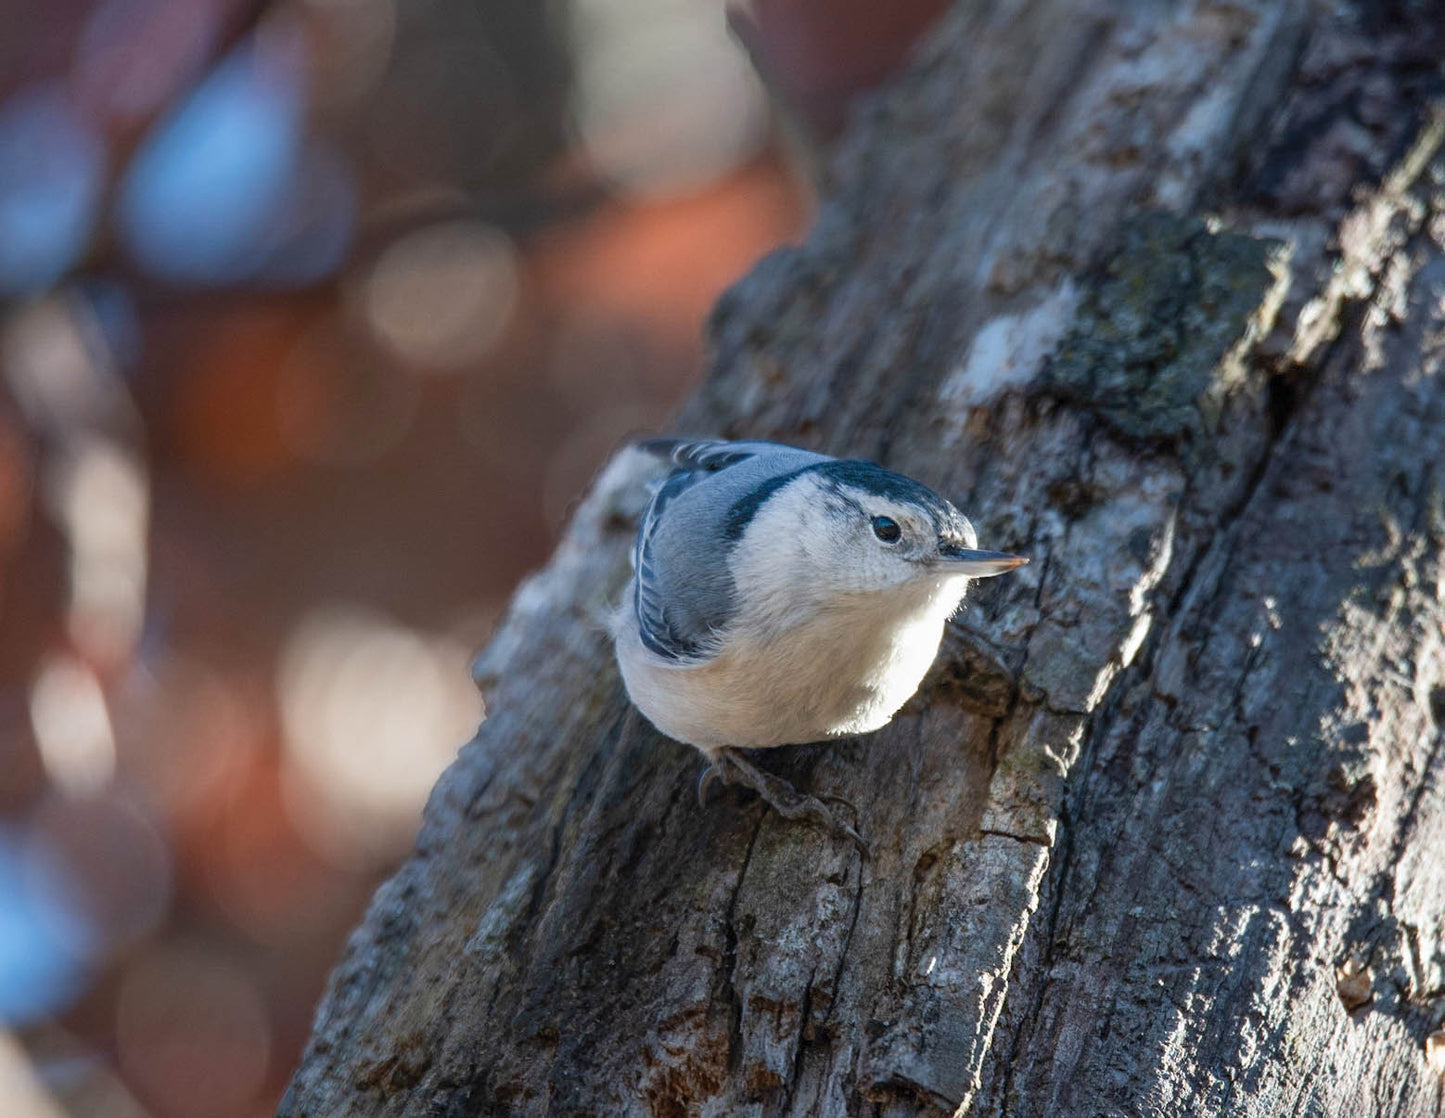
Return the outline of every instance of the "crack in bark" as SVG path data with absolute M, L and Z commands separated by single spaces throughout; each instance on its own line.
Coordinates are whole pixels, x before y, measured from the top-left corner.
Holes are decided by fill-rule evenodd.
M 864 877 L 864 867 L 860 860 L 858 864 L 858 881 L 855 889 L 849 924 L 838 953 L 838 960 L 831 979 L 831 998 L 823 1020 L 828 1021 L 840 1000 L 839 994 L 843 972 L 849 959 L 849 951 L 861 910 L 865 884 Z
M 791 1067 L 791 1074 L 784 1085 L 784 1097 L 779 1109 L 779 1113 L 786 1113 L 791 1105 L 800 1082 L 806 1047 L 808 1042 L 805 1038 L 812 1009 L 813 983 L 816 973 L 816 966 L 809 973 L 804 989 L 802 1001 L 798 1013 L 798 1025 L 796 1046 Z
M 758 837 L 762 829 L 764 816 L 760 814 L 754 824 L 739 872 L 730 897 L 724 922 L 725 948 L 719 974 L 722 981 L 722 992 L 730 1007 L 728 1046 L 728 1068 L 735 1072 L 741 1056 L 742 1046 L 741 1020 L 744 1006 L 734 984 L 737 964 L 738 936 L 735 921 L 737 904 Z

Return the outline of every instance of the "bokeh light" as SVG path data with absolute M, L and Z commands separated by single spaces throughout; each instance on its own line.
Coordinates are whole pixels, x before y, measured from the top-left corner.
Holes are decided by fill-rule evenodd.
M 117 663 L 127 655 L 140 635 L 145 601 L 149 515 L 149 485 L 145 469 L 136 456 L 109 438 L 79 435 L 71 441 L 47 477 L 48 502 L 70 545 L 68 629 L 75 644 L 105 663 Z
M 121 185 L 118 214 L 120 235 L 139 266 L 164 281 L 208 285 L 240 280 L 258 272 L 272 243 L 278 215 L 285 207 L 302 162 L 305 79 L 305 47 L 299 26 L 280 20 L 236 48 L 147 140 L 135 157 Z
M 767 114 L 762 88 L 740 47 L 728 34 L 719 4 L 705 0 L 581 0 L 573 5 L 573 37 L 579 60 L 574 110 L 581 139 L 591 160 L 608 180 L 626 191 L 648 195 L 669 195 L 697 190 L 758 153 L 766 137 Z
M 71 877 L 41 840 L 27 840 L 23 832 L 0 827 L 0 1028 L 26 1024 L 64 1007 L 81 992 L 94 943 L 94 932 L 74 905 L 74 898 L 79 891 Z
M 279 662 L 277 685 L 285 737 L 288 787 L 296 825 L 325 855 L 341 858 L 392 855 L 413 836 L 425 798 L 438 775 L 472 733 L 483 715 L 480 700 L 465 671 L 466 648 L 444 638 L 430 638 L 366 611 L 333 606 L 304 618 L 288 639 Z
M 133 409 L 119 376 L 128 348 L 133 349 L 131 310 L 125 297 L 100 288 L 93 300 L 71 292 L 24 304 L 0 320 L 0 367 L 15 401 L 33 427 L 45 435 L 63 437 L 82 429 L 128 429 L 134 425 Z
M 85 663 L 72 656 L 57 655 L 43 664 L 30 692 L 30 715 L 35 741 L 49 777 L 58 789 L 71 795 L 90 795 L 102 790 L 115 772 L 115 743 L 111 721 L 99 680 Z
M 0 1098 L 5 1099 L 6 1113 L 10 1118 L 67 1118 L 59 1104 L 47 1090 L 24 1051 L 13 1036 L 0 1027 Z
M 481 223 L 468 222 L 428 227 L 397 240 L 377 259 L 365 283 L 362 312 L 374 333 L 401 361 L 424 368 L 452 368 L 477 361 L 486 355 L 500 337 L 517 302 L 519 281 L 516 254 L 509 238 L 499 230 Z

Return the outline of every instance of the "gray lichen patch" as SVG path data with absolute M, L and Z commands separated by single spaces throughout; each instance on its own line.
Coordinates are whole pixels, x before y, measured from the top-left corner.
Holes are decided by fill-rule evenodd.
M 1250 340 L 1268 327 L 1282 243 L 1228 231 L 1211 232 L 1202 221 L 1149 212 L 1130 223 L 1119 251 L 1107 262 L 1081 302 L 1074 324 L 1045 372 L 1044 383 L 1054 392 L 1088 407 L 1119 433 L 1135 439 L 1168 440 L 1213 431 L 1224 400 L 1246 377 L 1241 357 Z

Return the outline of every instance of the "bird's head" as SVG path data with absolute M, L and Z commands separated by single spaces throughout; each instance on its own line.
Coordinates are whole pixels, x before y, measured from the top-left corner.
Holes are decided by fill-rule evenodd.
M 752 566 L 761 573 L 765 564 L 794 587 L 804 582 L 823 595 L 911 590 L 928 597 L 955 592 L 955 605 L 969 580 L 1005 573 L 1027 563 L 1026 557 L 978 549 L 974 527 L 951 503 L 917 481 L 864 461 L 830 460 L 801 471 L 768 500 L 748 529 Z

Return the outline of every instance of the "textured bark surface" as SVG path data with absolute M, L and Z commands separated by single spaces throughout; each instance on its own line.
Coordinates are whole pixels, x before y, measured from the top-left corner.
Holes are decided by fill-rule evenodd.
M 283 1115 L 698 1114 L 1445 1114 L 1441 1077 L 1425 1059 L 1425 1037 L 1445 1020 L 1445 219 L 1436 28 L 1419 20 L 1297 2 L 1108 4 L 960 3 L 895 86 L 860 111 L 834 157 L 818 224 L 805 243 L 767 258 L 722 301 L 711 326 L 716 369 L 683 420 L 688 432 L 772 437 L 883 461 L 955 496 L 988 547 L 1026 552 L 1035 562 L 971 597 L 920 695 L 876 736 L 768 753 L 763 763 L 803 787 L 851 801 L 873 855 L 733 794 L 701 810 L 692 795 L 701 760 L 629 712 L 600 622 L 626 576 L 625 553 L 651 464 L 624 452 L 597 482 L 549 567 L 524 586 L 477 669 L 490 717 L 433 793 L 415 857 L 378 895 L 335 972 Z

